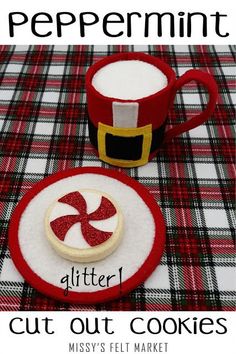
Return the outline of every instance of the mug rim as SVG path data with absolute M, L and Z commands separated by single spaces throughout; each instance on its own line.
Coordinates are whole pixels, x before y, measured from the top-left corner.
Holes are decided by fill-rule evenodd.
M 87 89 L 91 90 L 95 95 L 102 99 L 107 100 L 111 102 L 115 101 L 118 102 L 142 102 L 148 100 L 148 99 L 157 97 L 163 94 L 172 88 L 176 79 L 176 76 L 174 71 L 169 65 L 159 58 L 142 52 L 121 52 L 123 53 L 118 53 L 107 56 L 90 66 L 86 74 L 85 84 Z M 166 76 L 168 81 L 167 85 L 162 89 L 154 93 L 147 96 L 136 99 L 121 99 L 119 98 L 106 96 L 96 90 L 92 83 L 92 80 L 95 74 L 102 68 L 107 65 L 122 60 L 139 60 L 153 65 L 157 68 L 161 70 Z

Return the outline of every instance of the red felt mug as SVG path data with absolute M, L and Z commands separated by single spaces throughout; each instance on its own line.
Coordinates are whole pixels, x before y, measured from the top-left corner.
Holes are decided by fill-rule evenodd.
M 174 71 L 170 66 L 158 58 L 142 53 L 122 53 L 109 56 L 99 61 L 90 67 L 86 75 L 86 84 L 88 111 L 89 134 L 91 143 L 97 151 L 100 159 L 110 164 L 123 167 L 134 167 L 144 165 L 155 156 L 160 146 L 176 136 L 192 129 L 205 122 L 213 112 L 216 104 L 218 92 L 216 83 L 214 79 L 210 74 L 197 70 L 189 70 L 177 79 Z M 158 91 L 144 97 L 133 99 L 126 99 L 105 95 L 98 90 L 93 83 L 93 79 L 100 69 L 104 68 L 108 65 L 120 61 L 131 61 L 135 61 L 134 64 L 138 61 L 144 62 L 153 66 L 163 73 L 167 80 L 166 85 Z M 203 85 L 207 89 L 209 96 L 209 100 L 207 106 L 201 113 L 182 123 L 166 131 L 166 120 L 169 109 L 174 100 L 177 91 L 192 80 Z M 144 74 L 143 79 L 143 86 L 148 85 Z

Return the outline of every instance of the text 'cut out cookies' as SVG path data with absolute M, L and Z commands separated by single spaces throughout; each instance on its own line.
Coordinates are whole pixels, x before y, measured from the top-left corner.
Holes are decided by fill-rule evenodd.
M 55 251 L 62 257 L 75 262 L 91 262 L 100 260 L 108 256 L 117 248 L 120 243 L 122 238 L 123 222 L 123 216 L 120 208 L 114 199 L 107 194 L 96 190 L 88 189 L 84 189 L 71 192 L 62 196 L 51 205 L 46 212 L 45 223 L 45 229 L 47 237 Z

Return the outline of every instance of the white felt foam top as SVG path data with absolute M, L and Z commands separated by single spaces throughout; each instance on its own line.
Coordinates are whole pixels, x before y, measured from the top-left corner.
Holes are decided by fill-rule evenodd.
M 99 92 L 105 96 L 121 99 L 129 99 L 133 100 L 146 97 L 159 91 L 168 85 L 167 78 L 163 72 L 153 65 L 143 61 L 137 60 L 122 60 L 106 65 L 96 72 L 92 80 L 92 84 L 96 89 Z
M 95 267 L 96 273 L 106 275 L 117 274 L 119 268 L 123 266 L 123 281 L 131 277 L 140 267 L 150 253 L 155 235 L 155 227 L 153 217 L 145 203 L 134 189 L 119 181 L 108 176 L 86 173 L 62 179 L 47 187 L 37 194 L 28 205 L 22 215 L 19 227 L 19 242 L 22 254 L 28 264 L 35 273 L 49 283 L 64 289 L 60 281 L 63 276 L 70 273 L 73 266 L 77 269 L 82 270 L 86 267 L 90 268 Z M 44 234 L 44 219 L 46 211 L 53 201 L 58 199 L 63 194 L 69 193 L 73 191 L 88 188 L 102 191 L 108 194 L 116 200 L 123 212 L 124 218 L 124 232 L 122 241 L 118 248 L 108 257 L 100 261 L 92 263 L 78 263 L 66 260 L 58 255 L 51 246 Z M 101 289 L 88 286 L 82 285 L 71 290 L 79 292 L 83 291 L 90 292 L 101 290 Z M 110 282 L 110 286 L 119 284 L 119 277 L 113 277 Z

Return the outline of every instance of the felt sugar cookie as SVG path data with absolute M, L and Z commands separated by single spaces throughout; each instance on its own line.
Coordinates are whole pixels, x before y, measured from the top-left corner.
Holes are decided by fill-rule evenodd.
M 60 172 L 47 177 L 34 185 L 23 197 L 17 206 L 11 218 L 9 229 L 9 246 L 13 262 L 26 281 L 33 287 L 45 295 L 64 302 L 89 304 L 105 302 L 122 297 L 145 281 L 159 264 L 163 252 L 165 239 L 165 225 L 160 208 L 148 190 L 138 182 L 123 173 L 108 169 L 96 167 L 83 167 Z
M 122 213 L 117 203 L 108 194 L 95 190 L 79 190 L 68 193 L 60 198 L 50 206 L 46 213 L 45 222 L 45 226 L 46 234 L 52 246 L 59 255 L 67 259 L 78 262 L 89 262 L 101 260 L 109 255 L 116 249 L 120 242 L 122 237 L 123 219 Z

